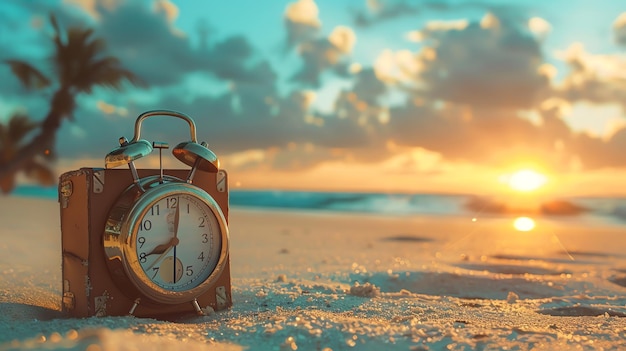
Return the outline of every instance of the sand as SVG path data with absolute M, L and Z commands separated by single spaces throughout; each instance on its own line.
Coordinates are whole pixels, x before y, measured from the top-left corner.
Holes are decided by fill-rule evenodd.
M 51 350 L 137 350 L 141 349 L 232 350 L 626 350 L 626 227 L 569 220 L 537 219 L 536 230 L 521 233 L 512 228 L 513 217 L 468 218 L 445 216 L 408 216 L 386 217 L 347 214 L 264 211 L 234 208 L 230 217 L 233 308 L 203 316 L 185 316 L 172 321 L 130 317 L 71 318 L 61 315 L 61 252 L 58 205 L 55 201 L 6 197 L 0 198 L 0 350 L 40 349 Z

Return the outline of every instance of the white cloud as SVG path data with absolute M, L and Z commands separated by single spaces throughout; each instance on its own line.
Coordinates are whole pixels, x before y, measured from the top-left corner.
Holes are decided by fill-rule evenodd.
M 419 73 L 424 67 L 421 61 L 416 58 L 416 55 L 408 50 L 393 51 L 389 49 L 386 49 L 378 56 L 374 63 L 374 70 L 376 75 L 380 80 L 390 84 L 401 83 L 409 83 L 414 81 Z
M 356 43 L 356 36 L 354 32 L 351 28 L 344 26 L 337 26 L 331 33 L 328 38 L 329 42 L 335 46 L 339 50 L 343 53 L 347 54 L 351 53 Z
M 543 39 L 550 32 L 552 28 L 549 22 L 542 18 L 538 17 L 533 17 L 528 20 L 528 26 L 531 32 L 538 37 Z
M 500 20 L 493 13 L 489 12 L 481 19 L 480 24 L 481 28 L 486 29 L 494 29 L 499 27 L 500 25 Z
M 469 25 L 469 21 L 465 19 L 458 19 L 460 20 L 440 21 L 442 20 L 432 21 L 428 22 L 425 27 L 427 31 L 444 31 L 457 30 L 461 30 L 465 29 Z
M 298 1 L 288 4 L 285 11 L 285 18 L 290 21 L 295 23 L 308 25 L 318 27 L 321 25 L 321 21 L 319 19 L 319 11 L 317 6 L 314 0 L 298 0 Z

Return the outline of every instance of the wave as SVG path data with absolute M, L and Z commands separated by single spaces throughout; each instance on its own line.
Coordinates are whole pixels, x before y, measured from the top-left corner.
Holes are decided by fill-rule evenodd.
M 372 213 L 392 215 L 423 214 L 458 214 L 464 212 L 463 203 L 468 196 L 462 195 L 412 194 L 394 193 L 356 193 L 322 192 L 276 191 L 233 191 L 230 195 L 230 204 L 234 206 L 291 209 L 332 211 L 339 212 L 351 212 Z
M 516 208 L 511 201 L 470 195 L 396 193 L 354 192 L 320 192 L 269 190 L 243 190 L 235 189 L 230 192 L 230 205 L 236 207 L 268 209 L 319 211 L 357 213 L 389 215 L 457 215 L 473 217 L 479 215 L 518 215 L 590 217 L 622 224 L 626 223 L 626 198 L 585 197 L 548 200 L 538 204 L 532 211 L 522 208 Z M 16 187 L 13 196 L 57 199 L 57 188 L 26 185 Z

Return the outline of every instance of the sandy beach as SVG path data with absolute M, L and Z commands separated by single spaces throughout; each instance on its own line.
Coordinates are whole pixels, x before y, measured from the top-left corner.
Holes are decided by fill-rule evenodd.
M 623 226 L 537 218 L 535 230 L 519 233 L 512 226 L 513 217 L 381 216 L 317 212 L 267 211 L 233 208 L 230 215 L 231 260 L 233 308 L 201 317 L 187 316 L 171 321 L 131 317 L 71 318 L 61 315 L 61 251 L 58 203 L 54 201 L 3 196 L 0 203 L 0 350 L 125 350 L 148 349 L 225 350 L 619 350 L 626 348 L 626 232 Z

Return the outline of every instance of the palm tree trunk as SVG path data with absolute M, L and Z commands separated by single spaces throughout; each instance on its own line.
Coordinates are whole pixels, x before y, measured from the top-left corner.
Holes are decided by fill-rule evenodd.
M 55 93 L 51 102 L 51 106 L 49 111 L 41 126 L 40 132 L 30 142 L 20 149 L 15 158 L 12 159 L 5 163 L 0 164 L 0 179 L 11 176 L 24 168 L 25 164 L 27 163 L 38 155 L 44 156 L 52 151 L 54 148 L 56 132 L 60 127 L 62 120 L 66 117 L 70 116 L 74 109 L 74 97 L 68 87 L 61 86 Z

